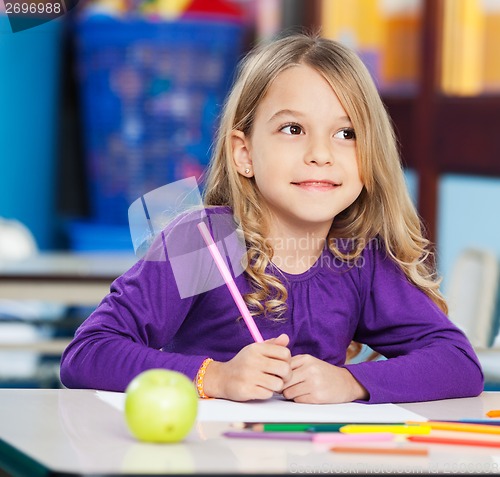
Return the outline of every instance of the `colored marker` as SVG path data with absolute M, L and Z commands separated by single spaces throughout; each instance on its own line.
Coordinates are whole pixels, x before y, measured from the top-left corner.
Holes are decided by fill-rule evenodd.
M 262 439 L 285 440 L 312 441 L 313 437 L 313 433 L 306 433 L 298 432 L 294 433 L 288 432 L 275 432 L 247 431 L 240 432 L 234 431 L 229 431 L 222 434 L 226 437 L 233 438 Z
M 406 439 L 413 442 L 428 443 L 440 444 L 461 445 L 473 446 L 486 447 L 491 447 L 500 448 L 500 441 L 487 440 L 473 439 L 467 439 L 447 437 L 427 436 L 410 436 Z
M 274 422 L 276 423 L 234 423 L 233 427 L 241 429 L 244 428 L 256 431 L 277 432 L 339 432 L 339 429 L 349 424 L 354 424 L 349 422 L 339 423 L 301 423 L 297 422 L 293 423 L 289 422 L 283 423 Z M 394 423 L 370 422 L 364 423 L 355 423 L 355 424 L 384 425 L 390 424 L 395 425 L 404 425 L 403 422 Z
M 500 417 L 500 410 L 491 410 L 486 413 L 487 416 L 492 418 L 496 417 Z
M 472 424 L 478 424 L 494 426 L 500 426 L 500 420 L 484 419 L 460 419 L 462 420 L 454 421 L 442 421 L 445 422 L 465 423 Z
M 488 425 L 465 423 L 458 423 L 443 421 L 428 421 L 423 424 L 428 428 L 439 430 L 457 431 L 500 435 L 500 427 L 496 426 Z M 415 425 L 420 423 L 414 422 L 410 422 L 407 424 Z
M 358 454 L 362 453 L 366 454 L 395 455 L 403 455 L 424 456 L 428 455 L 428 449 L 424 448 L 395 447 L 362 447 L 354 446 L 350 447 L 346 446 L 336 446 L 330 449 L 335 452 L 350 453 L 354 453 Z
M 313 434 L 312 441 L 315 443 L 322 443 L 367 442 L 392 441 L 394 438 L 394 434 L 390 433 L 373 433 L 353 434 L 331 433 L 325 432 L 327 433 L 321 433 Z
M 262 342 L 264 341 L 250 313 L 242 296 L 237 287 L 231 274 L 218 249 L 209 230 L 204 222 L 200 222 L 197 226 L 213 258 L 215 263 L 221 274 L 233 298 L 255 342 Z
M 316 423 L 318 424 L 306 423 L 266 423 L 264 424 L 254 424 L 248 427 L 255 431 L 276 432 L 338 432 L 340 428 L 346 425 L 345 423 L 338 424 Z
M 394 435 L 390 433 L 347 434 L 333 433 L 321 433 L 317 434 L 309 432 L 276 432 L 254 431 L 229 431 L 222 434 L 226 437 L 231 438 L 255 439 L 307 441 L 311 441 L 315 443 L 371 442 L 388 441 L 393 440 Z
M 340 429 L 340 433 L 362 433 L 375 432 L 379 433 L 388 432 L 394 434 L 429 434 L 431 430 L 430 426 L 422 425 L 363 425 L 352 424 L 344 426 Z

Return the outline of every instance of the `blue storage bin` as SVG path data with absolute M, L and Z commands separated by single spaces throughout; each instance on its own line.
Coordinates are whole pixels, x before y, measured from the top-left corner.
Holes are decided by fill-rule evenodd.
M 141 19 L 123 20 L 94 16 L 81 19 L 77 22 L 78 61 L 82 95 L 84 135 L 92 221 L 97 223 L 116 224 L 127 224 L 127 209 L 133 201 L 149 191 L 176 180 L 201 175 L 208 161 L 220 110 L 233 78 L 235 67 L 241 53 L 243 25 L 228 21 L 185 19 L 169 22 L 153 22 Z
M 77 252 L 118 252 L 117 251 L 134 253 L 134 250 L 129 228 L 125 225 L 110 225 L 94 223 L 86 221 L 70 221 L 67 225 L 67 229 L 70 242 L 70 247 L 72 251 Z

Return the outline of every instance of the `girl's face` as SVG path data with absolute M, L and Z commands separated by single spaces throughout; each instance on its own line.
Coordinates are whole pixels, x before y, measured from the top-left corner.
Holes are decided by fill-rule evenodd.
M 247 177 L 254 176 L 256 184 L 273 215 L 273 222 L 279 229 L 308 231 L 326 235 L 335 216 L 354 202 L 363 188 L 358 169 L 355 134 L 351 122 L 330 85 L 316 70 L 306 65 L 298 65 L 280 73 L 257 108 L 251 135 L 246 137 L 242 131 L 233 131 L 232 142 L 235 162 L 239 172 Z

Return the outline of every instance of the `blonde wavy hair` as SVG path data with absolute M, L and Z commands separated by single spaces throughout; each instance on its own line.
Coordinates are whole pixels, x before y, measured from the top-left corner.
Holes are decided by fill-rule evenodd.
M 272 315 L 272 319 L 279 320 L 286 307 L 287 291 L 279 279 L 265 272 L 273 257 L 273 249 L 266 239 L 269 214 L 253 179 L 245 177 L 238 173 L 232 157 L 231 132 L 238 129 L 250 137 L 257 107 L 278 75 L 288 68 L 302 64 L 313 68 L 328 81 L 350 119 L 356 134 L 356 147 L 360 177 L 365 187 L 355 202 L 336 217 L 329 232 L 328 245 L 333 254 L 347 260 L 355 260 L 371 240 L 381 240 L 389 256 L 401 267 L 409 281 L 425 293 L 447 314 L 447 305 L 439 290 L 439 281 L 436 277 L 428 241 L 422 234 L 421 223 L 407 190 L 394 131 L 390 119 L 367 69 L 355 53 L 338 43 L 315 35 L 293 34 L 255 48 L 241 61 L 235 84 L 224 106 L 212 159 L 206 180 L 204 199 L 206 206 L 229 206 L 244 231 L 248 250 L 248 273 L 254 291 L 244 297 L 253 314 Z M 347 252 L 338 248 L 339 238 L 353 238 L 354 247 Z

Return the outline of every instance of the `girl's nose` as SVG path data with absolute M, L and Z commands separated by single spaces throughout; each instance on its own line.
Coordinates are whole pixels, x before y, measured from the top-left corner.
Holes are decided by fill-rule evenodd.
M 305 162 L 308 164 L 315 164 L 319 166 L 329 165 L 333 164 L 333 152 L 329 141 L 314 139 L 311 143 L 305 157 Z

